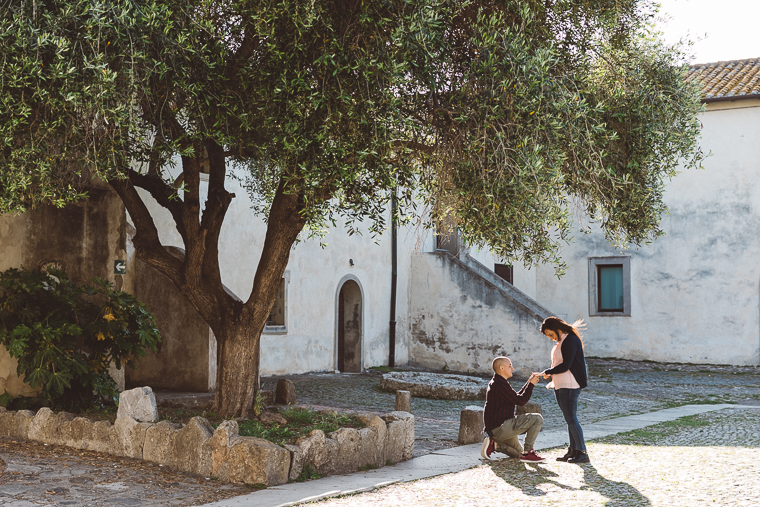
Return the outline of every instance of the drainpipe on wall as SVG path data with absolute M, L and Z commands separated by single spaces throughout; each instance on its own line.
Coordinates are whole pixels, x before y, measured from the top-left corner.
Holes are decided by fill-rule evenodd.
M 396 210 L 397 206 L 396 193 L 396 188 L 394 188 L 391 198 L 391 210 L 392 214 L 391 218 L 392 260 L 392 272 L 391 287 L 390 310 L 389 335 L 389 367 L 395 367 L 396 323 L 396 303 L 397 281 L 397 233 Z

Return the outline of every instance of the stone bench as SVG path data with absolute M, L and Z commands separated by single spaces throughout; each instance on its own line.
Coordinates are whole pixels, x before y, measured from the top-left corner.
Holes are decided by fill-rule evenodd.
M 481 442 L 483 438 L 483 406 L 468 406 L 461 410 L 458 443 L 463 445 Z M 516 406 L 516 415 L 528 413 L 542 413 L 541 404 L 530 402 L 522 406 Z

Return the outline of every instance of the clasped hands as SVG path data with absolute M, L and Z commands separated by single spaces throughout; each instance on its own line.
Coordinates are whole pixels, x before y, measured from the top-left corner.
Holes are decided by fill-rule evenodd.
M 540 377 L 543 376 L 544 379 L 548 379 L 551 375 L 544 373 L 546 372 L 533 372 L 528 380 L 534 385 L 538 382 Z

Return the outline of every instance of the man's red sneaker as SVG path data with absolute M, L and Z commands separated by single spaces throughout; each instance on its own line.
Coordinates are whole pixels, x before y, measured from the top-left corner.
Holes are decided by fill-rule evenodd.
M 490 459 L 491 455 L 494 451 L 494 441 L 488 436 L 486 436 L 483 442 L 481 449 L 481 456 L 485 459 Z
M 532 450 L 522 454 L 520 458 L 520 462 L 533 463 L 542 463 L 546 462 L 546 459 L 539 456 L 535 453 L 536 452 Z

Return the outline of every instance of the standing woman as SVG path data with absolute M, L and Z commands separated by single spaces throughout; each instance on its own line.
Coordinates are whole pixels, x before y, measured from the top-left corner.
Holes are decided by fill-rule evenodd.
M 543 371 L 544 378 L 552 377 L 552 381 L 546 388 L 554 388 L 557 402 L 567 424 L 569 433 L 570 445 L 566 454 L 556 460 L 572 463 L 585 463 L 590 461 L 587 453 L 583 432 L 577 417 L 577 407 L 580 391 L 587 386 L 587 373 L 582 341 L 579 329 L 584 327 L 583 321 L 579 320 L 571 325 L 556 317 L 549 317 L 543 321 L 540 332 L 556 342 L 551 353 L 552 367 Z

